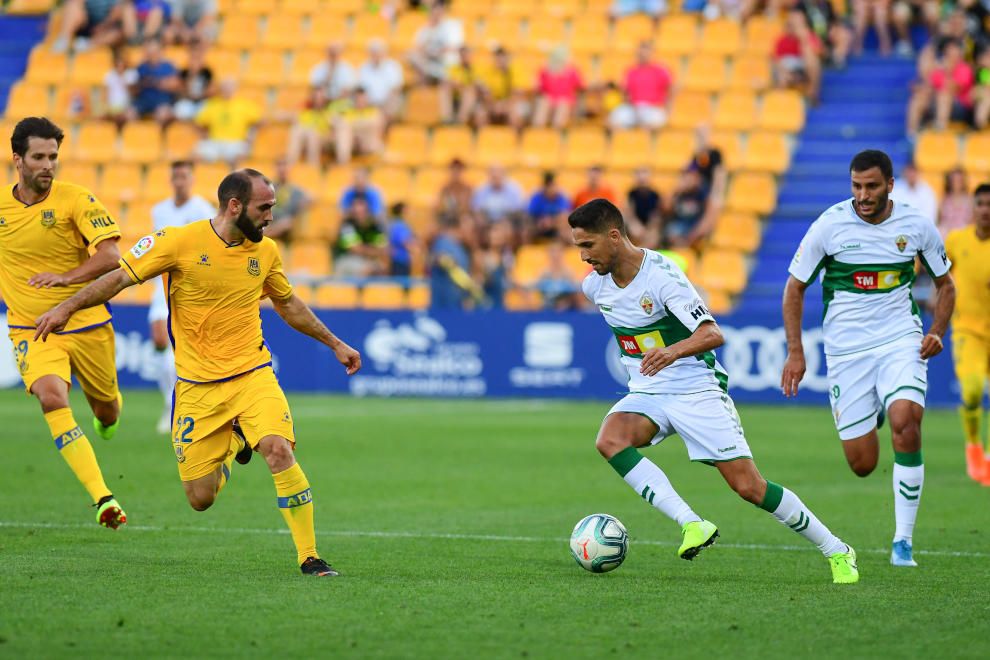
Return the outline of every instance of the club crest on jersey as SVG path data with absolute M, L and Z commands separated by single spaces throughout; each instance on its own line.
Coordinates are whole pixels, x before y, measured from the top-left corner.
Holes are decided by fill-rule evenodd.
M 140 239 L 131 249 L 131 253 L 135 258 L 139 258 L 149 251 L 154 246 L 154 238 L 149 235 Z
M 648 315 L 652 315 L 654 308 L 654 303 L 648 295 L 644 295 L 640 300 L 639 303 L 644 312 Z
M 905 251 L 908 242 L 906 237 L 903 235 L 899 235 L 896 239 L 895 243 L 899 251 L 903 253 Z
M 247 271 L 250 275 L 255 276 L 260 276 L 260 265 L 258 259 L 253 257 L 248 259 L 248 264 Z
M 56 224 L 55 211 L 52 209 L 47 209 L 43 210 L 42 209 L 41 220 L 42 227 L 49 228 L 53 227 Z

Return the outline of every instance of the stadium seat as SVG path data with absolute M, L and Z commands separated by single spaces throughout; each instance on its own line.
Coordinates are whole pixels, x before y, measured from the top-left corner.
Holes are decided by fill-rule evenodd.
M 164 142 L 164 158 L 168 160 L 186 160 L 192 158 L 197 144 L 200 139 L 200 134 L 197 128 L 191 124 L 179 122 L 173 122 L 166 128 Z
M 771 61 L 768 57 L 761 55 L 744 54 L 735 56 L 729 81 L 728 89 L 746 91 L 762 91 L 771 87 L 772 79 Z
M 257 16 L 267 15 L 275 9 L 275 0 L 237 0 L 236 7 L 236 13 Z
M 142 201 L 131 201 L 126 204 L 126 210 L 122 226 L 122 230 L 129 236 L 137 235 L 142 236 L 149 234 L 154 230 L 154 224 L 152 216 L 152 210 L 153 206 L 163 200 L 159 199 Z M 122 252 L 132 246 L 122 242 L 120 246 Z
M 271 122 L 261 125 L 257 130 L 252 147 L 252 153 L 261 156 L 268 158 L 277 158 L 285 154 L 288 143 L 289 127 L 287 124 Z
M 962 158 L 962 166 L 968 171 L 973 172 L 973 171 L 986 173 L 990 171 L 990 132 L 986 131 L 979 133 L 972 133 L 965 137 L 965 141 Z
M 745 259 L 742 252 L 738 250 L 720 249 L 712 248 L 704 252 L 701 256 L 698 268 L 699 272 L 699 282 L 706 291 L 721 291 L 736 294 L 741 292 L 745 287 L 748 277 Z
M 492 13 L 493 0 L 453 0 L 450 4 L 450 14 L 458 18 L 465 22 L 471 21 L 475 21 Z
M 76 86 L 73 82 L 69 81 L 54 87 L 55 97 L 48 117 L 61 123 L 77 122 L 84 118 L 92 115 L 97 116 L 101 113 L 92 103 L 92 93 L 90 88 Z
M 521 41 L 521 32 L 520 21 L 517 16 L 495 14 L 488 16 L 484 22 L 483 37 L 479 44 L 490 48 L 496 45 L 501 45 L 513 50 Z
M 656 160 L 653 149 L 653 139 L 651 133 L 645 129 L 632 129 L 613 132 L 605 162 L 608 169 L 627 170 L 652 166 Z
M 492 14 L 512 16 L 523 19 L 531 17 L 543 11 L 542 0 L 497 0 L 493 3 L 492 10 Z
M 703 26 L 700 41 L 700 52 L 726 56 L 732 56 L 742 50 L 742 31 L 738 20 L 727 18 L 721 18 L 705 22 Z
M 248 62 L 244 67 L 240 81 L 242 85 L 269 86 L 279 86 L 283 84 L 286 78 L 285 59 L 282 52 L 278 50 L 268 50 L 260 48 L 251 52 Z
M 687 55 L 698 51 L 698 20 L 693 14 L 672 14 L 665 17 L 661 22 L 656 42 L 657 49 L 660 54 L 679 55 Z
M 600 54 L 604 52 L 610 44 L 608 25 L 600 16 L 594 16 L 586 13 L 576 16 L 572 23 L 569 44 L 570 50 L 574 53 L 587 53 Z
M 341 213 L 338 207 L 336 199 L 329 201 L 322 201 L 314 206 L 307 214 L 302 236 L 311 240 L 315 239 L 324 242 L 335 240 L 339 232 L 341 221 Z
M 724 291 L 718 290 L 706 291 L 706 301 L 709 311 L 717 316 L 730 313 L 732 309 L 731 296 Z
M 312 16 L 326 9 L 326 6 L 323 0 L 293 0 L 289 1 L 284 1 L 279 4 L 278 11 L 281 14 L 301 16 Z M 348 4 L 345 2 L 336 4 Z
M 542 296 L 536 291 L 514 287 L 505 292 L 503 303 L 506 309 L 510 311 L 532 311 L 539 310 L 542 306 Z
M 216 48 L 212 48 L 207 51 L 205 59 L 210 68 L 215 72 L 218 78 L 232 78 L 236 80 L 240 79 L 242 68 L 242 55 L 240 50 Z
M 757 55 L 768 60 L 782 29 L 781 21 L 777 18 L 769 17 L 765 15 L 754 15 L 745 23 L 745 42 L 743 49 L 745 53 Z
M 420 126 L 399 124 L 392 126 L 388 133 L 382 159 L 386 163 L 397 165 L 415 166 L 421 163 L 425 156 L 429 152 L 427 130 Z
M 713 113 L 711 95 L 707 93 L 685 91 L 677 94 L 672 101 L 668 126 L 675 129 L 693 129 L 702 124 L 710 122 Z
M 474 149 L 472 132 L 465 126 L 443 126 L 434 130 L 431 148 L 428 154 L 429 163 L 438 166 L 446 166 L 456 157 L 466 162 L 471 159 Z
M 422 310 L 427 309 L 430 305 L 431 295 L 430 286 L 423 284 L 414 284 L 409 289 L 407 295 L 407 307 L 414 310 Z
M 680 84 L 683 89 L 689 91 L 715 93 L 727 87 L 727 70 L 725 58 L 721 55 L 707 54 L 702 53 L 692 56 L 689 60 L 687 68 Z
M 762 173 L 751 173 L 743 172 L 733 176 L 730 182 L 726 205 L 729 209 L 742 212 L 749 212 L 764 215 L 768 214 L 775 208 L 777 195 L 776 184 L 771 174 Z
M 24 79 L 30 82 L 55 85 L 63 83 L 69 75 L 69 62 L 66 54 L 55 54 L 47 47 L 43 45 L 37 45 L 31 52 L 28 58 L 26 74 Z
M 734 130 L 715 130 L 711 132 L 710 140 L 711 144 L 718 148 L 722 152 L 723 161 L 728 171 L 733 172 L 742 168 L 744 150 L 741 143 L 741 133 Z
M 379 39 L 388 43 L 391 35 L 392 25 L 388 20 L 377 13 L 368 12 L 357 14 L 354 19 L 349 38 L 349 44 L 363 46 L 373 39 Z
M 230 172 L 229 167 L 224 163 L 200 163 L 196 165 L 193 189 L 195 193 L 200 195 L 213 204 L 217 204 L 217 193 L 218 187 L 223 178 Z
M 47 84 L 31 83 L 23 80 L 16 83 L 11 87 L 8 98 L 5 117 L 19 119 L 27 116 L 50 115 L 51 103 L 49 88 Z
M 609 50 L 621 50 L 630 52 L 634 51 L 642 41 L 653 41 L 656 36 L 656 26 L 652 18 L 644 14 L 636 14 L 630 16 L 622 17 L 615 20 L 612 37 L 609 41 Z
M 71 79 L 74 84 L 85 86 L 102 86 L 107 73 L 112 70 L 113 62 L 111 53 L 109 49 L 93 49 L 80 53 L 76 53 L 73 58 Z M 130 62 L 132 66 L 138 62 Z
M 305 39 L 304 20 L 298 15 L 284 13 L 280 11 L 269 16 L 266 23 L 264 35 L 261 41 L 261 47 L 271 50 L 292 50 Z M 252 50 L 253 55 L 259 51 Z M 292 5 L 294 2 L 290 2 L 285 4 Z
M 915 148 L 915 158 L 917 166 L 921 170 L 936 172 L 945 172 L 960 165 L 958 136 L 951 132 L 926 131 L 920 135 Z
M 293 53 L 288 75 L 286 82 L 291 85 L 308 85 L 311 71 L 317 64 L 326 58 L 326 53 L 325 49 L 308 48 L 304 49 L 297 49 Z
M 74 141 L 70 146 L 71 157 L 75 160 L 94 162 L 107 162 L 117 157 L 117 126 L 111 122 L 94 121 L 82 124 Z
M 399 284 L 387 282 L 380 283 L 374 282 L 365 285 L 360 291 L 360 307 L 367 309 L 402 309 L 406 307 L 406 293 L 404 288 Z
M 51 11 L 55 4 L 54 0 L 12 0 L 5 8 L 5 12 L 11 15 L 36 15 L 45 13 Z
M 103 197 L 99 194 L 100 190 L 98 171 L 97 165 L 79 161 L 68 160 L 59 165 L 56 175 L 58 179 L 77 184 L 86 188 L 95 194 L 99 197 Z
M 768 130 L 777 130 L 795 134 L 803 128 L 805 120 L 804 100 L 798 92 L 793 90 L 773 90 L 764 94 L 758 123 L 760 128 Z
M 679 172 L 686 167 L 694 152 L 696 140 L 692 132 L 667 129 L 660 133 L 654 153 L 652 164 L 655 168 L 662 171 Z
M 242 13 L 239 7 L 238 13 L 228 14 L 224 16 L 216 44 L 224 48 L 239 49 L 251 44 L 257 44 L 260 40 L 259 17 L 255 14 Z M 225 68 L 220 70 L 226 73 Z
M 416 34 L 426 23 L 426 16 L 420 12 L 407 12 L 402 14 L 397 18 L 391 38 L 390 45 L 393 51 L 400 53 L 406 53 L 414 47 Z
M 437 89 L 432 87 L 415 87 L 409 91 L 406 98 L 405 117 L 407 122 L 422 125 L 432 126 L 440 123 L 440 118 L 439 98 Z
M 343 283 L 326 283 L 321 285 L 316 289 L 315 304 L 318 308 L 337 309 L 353 309 L 358 307 L 359 299 L 359 292 L 357 287 L 351 284 Z
M 432 211 L 436 203 L 438 194 L 440 190 L 449 178 L 449 174 L 446 168 L 436 167 L 434 168 L 420 168 L 417 173 L 414 185 L 408 199 L 409 205 L 418 209 L 427 209 Z
M 532 51 L 547 53 L 558 45 L 567 43 L 566 24 L 559 17 L 544 15 L 532 17 L 528 24 L 527 35 L 525 42 L 525 47 Z
M 570 19 L 582 13 L 585 8 L 584 3 L 580 0 L 547 0 L 542 7 L 543 12 L 556 19 Z
M 160 125 L 153 121 L 136 121 L 125 124 L 121 134 L 121 145 L 118 157 L 124 162 L 145 164 L 159 160 L 162 155 L 162 131 Z
M 729 211 L 721 214 L 717 221 L 711 240 L 711 245 L 716 248 L 738 250 L 748 254 L 754 252 L 761 242 L 761 235 L 762 229 L 758 219 L 754 214 Z
M 277 116 L 285 115 L 294 117 L 304 108 L 309 96 L 309 91 L 307 87 L 303 86 L 292 86 L 287 85 L 278 87 L 274 101 L 273 108 Z
M 405 201 L 411 193 L 412 179 L 409 169 L 404 167 L 386 166 L 377 166 L 371 173 L 371 182 L 377 187 L 384 192 L 389 203 Z
M 330 253 L 329 248 L 324 242 L 299 242 L 291 246 L 288 272 L 299 275 L 318 276 L 324 276 L 330 274 Z
M 514 167 L 518 161 L 518 146 L 516 133 L 514 128 L 506 126 L 485 126 L 478 130 L 476 143 L 474 164 L 483 166 L 500 165 L 507 167 Z
M 790 163 L 790 148 L 787 142 L 787 138 L 783 133 L 772 131 L 751 132 L 748 139 L 742 168 L 750 171 L 769 172 L 779 175 L 785 171 Z
M 569 131 L 564 149 L 562 165 L 569 168 L 585 168 L 597 165 L 602 165 L 605 161 L 607 146 L 606 135 L 602 128 L 574 128 Z
M 727 91 L 720 94 L 712 122 L 713 128 L 723 130 L 749 131 L 757 124 L 757 102 L 755 93 L 744 91 Z
M 518 162 L 521 166 L 546 170 L 557 168 L 561 160 L 561 133 L 555 129 L 545 128 L 529 128 L 524 131 L 520 145 Z
M 311 308 L 316 306 L 315 302 L 316 295 L 312 286 L 306 285 L 300 285 L 298 284 L 293 286 L 293 292 L 296 298 L 297 298 Z
M 154 163 L 149 166 L 146 173 L 143 192 L 143 199 L 151 201 L 160 201 L 169 197 L 172 195 L 172 189 L 170 181 L 171 175 L 171 167 L 169 162 L 161 161 L 163 162 Z M 193 175 L 196 179 L 197 173 L 194 169 Z

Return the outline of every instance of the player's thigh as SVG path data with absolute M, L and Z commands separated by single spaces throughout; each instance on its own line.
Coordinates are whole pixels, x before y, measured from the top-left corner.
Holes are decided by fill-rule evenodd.
M 249 373 L 231 382 L 239 385 L 235 391 L 231 393 L 230 404 L 231 411 L 238 421 L 250 446 L 257 447 L 260 440 L 268 436 L 278 436 L 287 439 L 291 446 L 295 446 L 294 426 L 288 403 L 272 369 L 267 367 Z
M 956 376 L 960 384 L 963 401 L 968 405 L 977 405 L 982 396 L 990 371 L 990 340 L 965 331 L 954 331 L 952 338 L 952 353 Z
M 663 395 L 666 412 L 674 430 L 683 438 L 690 460 L 711 464 L 753 457 L 743 431 L 742 424 L 731 397 L 721 391 L 708 391 L 694 394 L 676 395 Z
M 103 401 L 116 401 L 118 393 L 118 388 L 115 358 L 115 338 L 113 328 L 109 323 L 97 328 L 64 336 L 70 341 L 70 357 L 72 373 L 76 376 L 84 393 L 92 400 Z
M 673 432 L 670 422 L 660 404 L 659 396 L 641 393 L 630 393 L 614 405 L 605 416 L 596 439 L 596 444 L 600 450 L 611 448 L 620 450 L 625 446 L 642 447 L 659 443 Z
M 46 342 L 34 341 L 34 329 L 10 329 L 9 334 L 17 366 L 27 392 L 32 393 L 34 384 L 42 377 L 51 375 L 56 376 L 67 384 L 71 384 L 71 366 L 68 347 L 67 335 L 49 335 Z
M 881 411 L 881 401 L 877 395 L 876 386 L 877 373 L 875 361 L 870 353 L 863 353 L 855 356 L 827 357 L 827 376 L 829 388 L 829 397 L 836 429 L 841 440 L 846 441 L 864 436 L 876 427 L 877 414 Z
M 214 472 L 228 454 L 231 444 L 233 415 L 228 405 L 229 390 L 225 383 L 211 384 L 196 384 L 180 381 L 175 386 L 173 405 L 172 441 L 181 480 L 185 482 L 197 480 Z
M 927 389 L 927 362 L 920 357 L 921 343 L 921 335 L 911 335 L 910 337 L 887 346 L 877 352 L 876 359 L 877 381 L 876 390 L 885 410 L 889 409 L 894 401 L 905 400 L 915 403 L 924 408 Z

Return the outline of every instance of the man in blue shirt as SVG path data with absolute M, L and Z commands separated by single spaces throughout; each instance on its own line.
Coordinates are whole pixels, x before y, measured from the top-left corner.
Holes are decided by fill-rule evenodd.
M 567 215 L 571 209 L 571 203 L 556 184 L 554 172 L 544 172 L 542 187 L 534 193 L 529 202 L 528 213 L 531 219 L 531 224 L 527 232 L 529 239 L 552 239 L 560 236 L 562 230 L 569 229 L 566 223 Z
M 149 40 L 145 45 L 145 58 L 137 68 L 138 80 L 136 85 L 137 91 L 134 101 L 134 108 L 139 117 L 144 118 L 152 117 L 160 122 L 170 121 L 173 117 L 173 107 L 180 85 L 177 69 L 171 62 L 163 58 L 161 43 L 156 40 Z
M 468 288 L 477 285 L 472 282 L 468 273 L 470 269 L 470 256 L 459 235 L 459 218 L 445 214 L 438 217 L 438 233 L 431 246 L 430 265 L 431 309 L 462 309 L 468 297 Z
M 340 207 L 343 212 L 348 212 L 355 198 L 360 197 L 366 201 L 370 213 L 373 217 L 381 219 L 385 210 L 382 193 L 370 183 L 368 169 L 364 167 L 354 168 L 352 185 L 345 189 L 340 199 Z

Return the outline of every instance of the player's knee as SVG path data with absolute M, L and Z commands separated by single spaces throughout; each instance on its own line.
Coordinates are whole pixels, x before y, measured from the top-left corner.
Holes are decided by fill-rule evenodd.
M 627 447 L 631 446 L 629 442 L 621 439 L 617 436 L 603 433 L 596 438 L 595 445 L 597 450 L 604 458 L 609 459 Z
M 868 476 L 875 470 L 877 463 L 876 458 L 871 458 L 859 456 L 849 458 L 848 462 L 851 469 L 857 476 L 862 477 Z
M 215 496 L 207 493 L 193 491 L 187 493 L 187 499 L 192 509 L 201 512 L 206 510 L 211 507 L 215 500 Z
M 961 398 L 963 407 L 971 410 L 979 408 L 981 406 L 983 395 L 983 379 L 979 377 L 965 377 L 960 379 Z
M 270 468 L 274 472 L 278 472 L 290 468 L 295 461 L 291 445 L 285 438 L 278 438 L 273 441 L 260 443 L 260 450 Z
M 35 392 L 44 413 L 46 413 L 68 407 L 68 399 L 62 393 L 49 390 L 43 390 Z
M 762 478 L 749 476 L 733 480 L 730 485 L 735 492 L 743 499 L 754 504 L 759 504 L 763 501 L 766 491 L 766 482 Z

